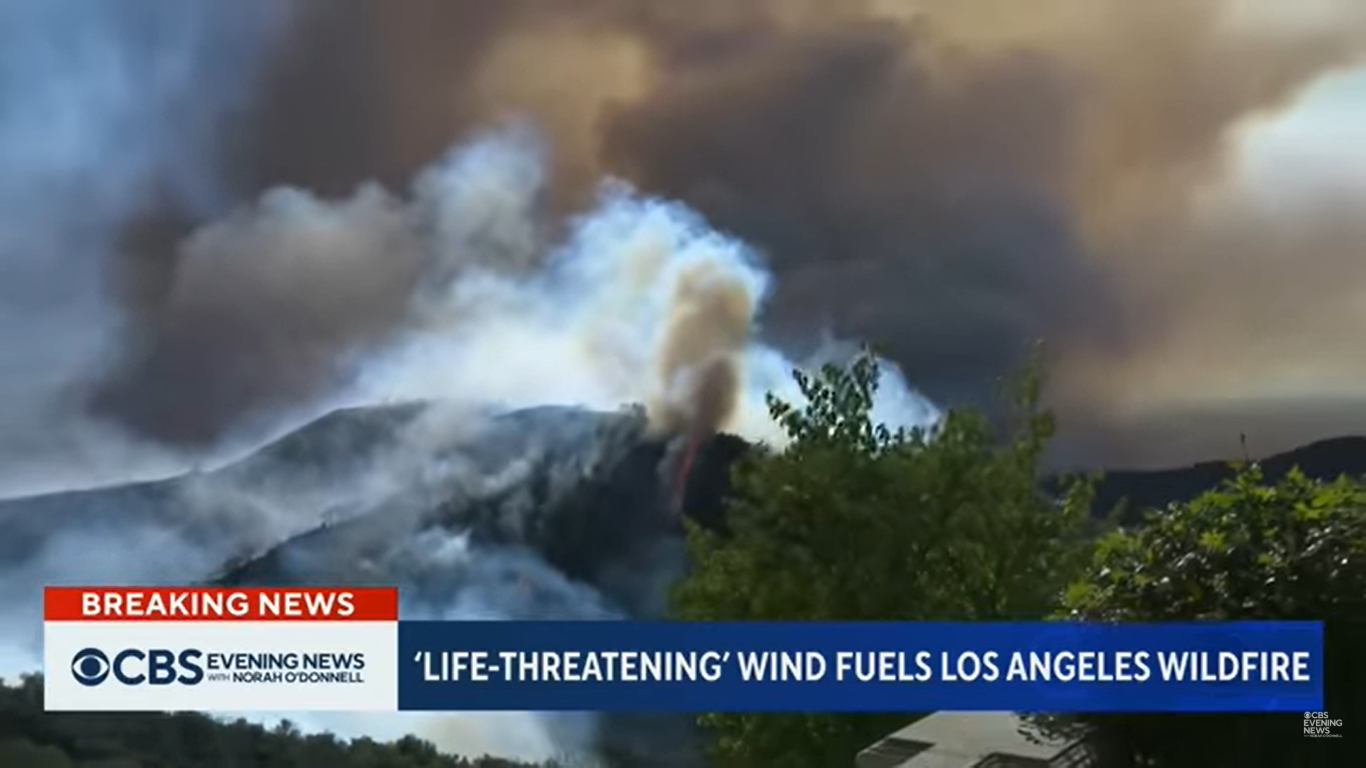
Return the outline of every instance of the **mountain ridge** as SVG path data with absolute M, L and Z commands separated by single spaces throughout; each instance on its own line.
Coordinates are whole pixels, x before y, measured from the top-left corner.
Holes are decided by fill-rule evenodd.
M 412 439 L 412 428 L 442 404 L 422 401 L 340 408 L 324 414 L 211 471 L 193 471 L 161 479 L 0 499 L 0 524 L 8 533 L 0 547 L 0 564 L 12 563 L 39 549 L 54 530 L 76 527 L 98 529 L 121 525 L 157 525 L 198 539 L 221 532 L 210 520 L 204 532 L 188 528 L 218 514 L 229 515 L 234 502 L 258 503 L 261 496 L 317 502 L 307 490 L 350 480 Z M 1190 498 L 1232 476 L 1236 462 L 1213 460 L 1166 468 L 1104 470 L 1096 488 L 1094 510 L 1103 514 L 1123 502 L 1130 514 Z M 681 512 L 712 528 L 724 525 L 719 515 L 730 485 L 728 468 L 748 452 L 750 445 L 735 435 L 721 434 L 700 446 L 681 488 L 668 489 L 668 477 L 655 478 L 661 495 L 678 499 Z M 1317 479 L 1366 474 L 1366 436 L 1349 435 L 1323 439 L 1255 460 L 1272 481 L 1294 466 Z M 502 449 L 480 448 L 501 455 L 484 462 L 486 469 L 511 462 L 524 447 L 514 436 L 520 430 L 568 429 L 586 433 L 611 422 L 608 413 L 575 408 L 546 407 L 516 411 L 479 420 L 498 425 Z M 279 542 L 261 541 L 255 548 L 271 548 L 295 537 L 314 537 L 338 521 L 366 515 L 364 500 L 350 500 L 300 515 L 295 526 Z M 416 461 L 441 460 L 453 449 L 439 438 L 412 451 L 430 450 L 431 456 L 418 456 Z M 668 453 L 664 440 L 644 437 L 644 424 L 636 423 L 640 439 L 655 442 L 655 458 L 663 463 Z M 186 498 L 211 500 L 186 521 Z M 1055 490 L 1067 473 L 1041 478 L 1044 490 Z M 239 553 L 228 559 L 248 560 L 253 553 Z M 587 440 L 587 436 L 571 439 L 565 451 L 574 452 L 574 440 Z M 232 488 L 232 495 L 218 493 L 219 486 Z
M 1188 500 L 1232 477 L 1238 465 L 1248 459 L 1202 461 L 1185 466 L 1151 470 L 1107 470 L 1097 485 L 1093 508 L 1102 514 L 1124 501 L 1128 510 L 1159 509 L 1173 502 Z M 1260 467 L 1268 481 L 1280 480 L 1292 467 L 1298 466 L 1308 477 L 1323 480 L 1331 480 L 1341 475 L 1366 475 L 1366 437 L 1350 435 L 1321 439 L 1290 450 L 1250 461 Z

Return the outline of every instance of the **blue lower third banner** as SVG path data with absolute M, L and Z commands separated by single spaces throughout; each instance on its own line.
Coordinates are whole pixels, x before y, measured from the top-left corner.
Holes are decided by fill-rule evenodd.
M 1091 711 L 1321 711 L 1323 626 L 1318 622 L 1255 622 L 1164 624 L 1001 623 L 450 622 L 403 622 L 399 622 L 399 708 L 403 710 L 760 711 L 923 711 L 938 710 Z

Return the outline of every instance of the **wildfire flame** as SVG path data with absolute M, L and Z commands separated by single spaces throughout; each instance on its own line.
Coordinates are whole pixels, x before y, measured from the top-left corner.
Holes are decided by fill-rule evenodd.
M 703 438 L 695 434 L 688 437 L 686 447 L 675 477 L 673 495 L 674 507 L 681 509 L 686 489 L 686 484 Z

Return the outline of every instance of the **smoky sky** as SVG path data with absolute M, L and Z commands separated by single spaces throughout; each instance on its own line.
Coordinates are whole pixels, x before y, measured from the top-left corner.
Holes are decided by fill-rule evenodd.
M 1065 203 L 1056 197 L 1055 169 L 1066 168 L 1068 96 L 1064 79 L 1044 62 L 1026 54 L 1004 56 L 962 68 L 951 83 L 938 82 L 916 59 L 915 36 L 884 23 L 760 40 L 695 76 L 614 114 L 605 135 L 606 163 L 651 189 L 692 202 L 718 225 L 756 243 L 769 254 L 781 287 L 768 317 L 776 334 L 811 339 L 825 324 L 872 343 L 905 366 L 915 381 L 937 400 L 963 399 L 991 385 L 993 377 L 1016 364 L 1029 338 L 1065 338 L 1104 328 L 1106 283 L 1082 261 Z
M 1245 348 L 1232 364 L 1215 354 L 1192 373 L 1192 388 L 1218 389 L 1218 367 L 1258 370 L 1259 353 L 1240 343 L 1250 305 L 1295 306 L 1321 287 L 1271 254 L 1304 252 L 1305 230 L 1341 285 L 1366 282 L 1349 257 L 1363 241 L 1357 228 L 1273 224 L 1242 210 L 1208 222 L 1195 209 L 1199 191 L 1227 169 L 1230 131 L 1247 116 L 1284 107 L 1306 83 L 1362 53 L 1362 18 L 1351 3 L 1324 3 L 1317 23 L 1297 26 L 1247 10 L 1275 4 L 1184 2 L 928 3 L 750 0 L 681 4 L 646 0 L 519 1 L 428 0 L 400 4 L 296 2 L 277 14 L 270 42 L 243 54 L 244 97 L 227 106 L 205 99 L 196 114 L 213 126 L 195 171 L 219 192 L 211 206 L 149 182 L 120 229 L 109 286 L 131 328 L 85 400 L 90 411 L 160 440 L 211 442 L 245 416 L 308 399 L 344 377 L 347 353 L 401 326 L 402 278 L 364 294 L 373 306 L 335 318 L 241 297 L 215 306 L 185 301 L 172 290 L 194 232 L 279 185 L 342 198 L 369 180 L 397 189 L 456 140 L 509 119 L 531 117 L 550 139 L 552 180 L 545 197 L 548 222 L 583 208 L 604 176 L 621 176 L 646 192 L 681 200 L 761 251 L 776 279 L 763 319 L 765 337 L 797 350 L 827 332 L 871 342 L 902 366 L 908 377 L 939 403 L 981 401 L 1040 337 L 1059 361 L 1054 401 L 1089 456 L 1134 455 L 1113 401 L 1131 396 L 1179 350 L 1206 344 Z M 1236 290 L 1217 290 L 1227 274 L 1237 274 Z M 170 179 L 183 160 L 159 168 Z
M 195 212 L 214 203 L 213 175 L 203 171 L 216 153 L 202 142 L 214 113 L 237 102 L 273 16 L 245 3 L 219 9 L 202 2 L 94 4 L 73 0 L 48 2 L 0 4 L 0 437 L 0 463 L 11 477 L 32 477 L 58 463 L 92 479 L 103 471 L 94 465 L 119 464 L 118 457 L 93 461 L 73 446 L 84 441 L 80 399 L 110 347 L 124 344 L 123 323 L 110 307 L 123 299 L 110 289 L 121 270 L 110 254 L 113 235 L 142 203 L 148 180 L 155 175 L 180 206 Z

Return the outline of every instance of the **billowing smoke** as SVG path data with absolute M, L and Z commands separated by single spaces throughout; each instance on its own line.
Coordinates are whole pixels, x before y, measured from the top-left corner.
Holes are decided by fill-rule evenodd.
M 1065 441 L 1087 455 L 1138 461 L 1169 442 L 1134 435 L 1177 413 L 1208 451 L 1234 429 L 1291 439 L 1268 408 L 1322 411 L 1313 430 L 1341 423 L 1360 373 L 1344 329 L 1353 327 L 1360 230 L 1352 222 L 1361 184 L 1329 180 L 1360 164 L 1283 161 L 1249 179 L 1231 170 L 1247 120 L 1286 106 L 1322 73 L 1360 61 L 1366 19 L 1352 0 L 1285 5 L 1251 0 L 1072 3 L 924 2 L 703 2 L 684 15 L 665 2 L 614 0 L 338 4 L 305 0 L 292 3 L 182 3 L 156 11 L 114 3 L 88 14 L 65 2 L 7 8 L 5 59 L 5 304 L 23 334 L 5 336 L 5 454 L 41 472 L 42 456 L 83 451 L 88 427 L 55 429 L 87 409 L 141 434 L 187 446 L 211 443 L 255 417 L 331 390 L 335 349 L 370 343 L 398 305 L 358 306 L 355 320 L 325 330 L 298 316 L 279 342 L 262 340 L 250 317 L 235 317 L 220 331 L 172 325 L 194 314 L 179 276 L 182 259 L 204 262 L 184 236 L 280 183 L 341 199 L 369 179 L 397 189 L 456 138 L 509 116 L 533 115 L 549 136 L 553 168 L 541 205 L 562 213 L 590 206 L 605 169 L 649 193 L 677 198 L 762 251 L 776 279 L 765 315 L 765 337 L 797 350 L 824 328 L 877 343 L 937 401 L 970 399 L 1039 335 L 1051 341 Z M 1211 187 L 1253 183 L 1258 194 L 1230 193 L 1212 209 Z M 1231 408 L 1243 415 L 1200 429 L 1199 411 L 1217 415 Z M 297 351 L 317 368 L 273 365 Z M 109 360 L 108 373 L 91 383 L 92 362 Z M 124 312 L 107 313 L 111 294 Z
M 571 221 L 560 243 L 546 237 L 556 229 L 541 207 L 546 185 L 541 148 L 528 130 L 514 129 L 448 152 L 444 160 L 419 174 L 405 198 L 370 183 L 336 203 L 293 188 L 268 191 L 257 204 L 195 231 L 182 245 L 177 273 L 162 310 L 163 330 L 127 385 L 124 415 L 173 428 L 182 436 L 210 436 L 262 404 L 302 403 L 342 381 L 362 400 L 452 398 L 512 407 L 565 403 L 606 409 L 630 402 L 646 403 L 660 430 L 702 434 L 762 422 L 762 389 L 784 378 L 793 365 L 756 341 L 757 316 L 770 279 L 748 247 L 711 229 L 698 215 L 680 205 L 638 195 L 620 183 L 607 183 L 595 209 Z
M 281 44 L 271 49 L 250 106 L 235 117 L 218 146 L 219 177 L 243 199 L 284 182 L 338 198 L 369 178 L 396 188 L 457 137 L 511 116 L 532 115 L 550 137 L 552 173 L 542 204 L 560 213 L 590 206 L 604 173 L 625 178 L 645 193 L 677 199 L 764 252 L 776 282 L 765 316 L 765 337 L 797 350 L 826 328 L 877 344 L 938 401 L 980 400 L 994 376 L 1011 370 L 1033 338 L 1046 337 L 1056 359 L 1054 384 L 1066 445 L 1085 457 L 1178 461 L 1164 441 L 1140 439 L 1133 429 L 1179 413 L 1211 450 L 1226 437 L 1224 427 L 1199 428 L 1187 409 L 1242 410 L 1245 432 L 1274 423 L 1254 378 L 1272 376 L 1283 407 L 1336 396 L 1359 374 L 1350 345 L 1317 329 L 1354 326 L 1350 289 L 1364 277 L 1349 267 L 1362 238 L 1337 187 L 1306 185 L 1296 164 L 1282 165 L 1258 186 L 1297 185 L 1301 213 L 1242 194 L 1237 164 L 1247 121 L 1285 107 L 1320 75 L 1361 60 L 1366 29 L 1360 2 L 1329 0 L 1289 7 L 1271 0 L 1188 0 L 1011 3 L 994 0 L 753 0 L 693 2 L 685 14 L 662 0 L 416 1 L 401 5 L 296 2 Z M 219 366 L 213 344 L 175 353 L 177 332 L 155 327 L 95 399 L 98 410 L 160 437 L 192 442 L 219 434 L 244 406 L 288 402 L 306 382 L 240 372 L 255 395 L 225 398 L 212 382 L 175 388 L 184 407 L 162 411 L 139 404 L 137 393 L 170 389 L 156 379 Z M 1272 299 L 1281 312 L 1270 350 L 1263 324 L 1248 321 Z M 1302 382 L 1304 366 L 1333 369 L 1328 389 Z M 1281 276 L 1275 264 L 1314 262 Z M 1228 274 L 1239 275 L 1239 290 L 1225 289 Z M 1231 201 L 1212 212 L 1211 194 Z
M 340 196 L 364 178 L 398 185 L 457 135 L 509 114 L 531 113 L 550 137 L 552 172 L 542 204 L 555 212 L 591 206 L 604 173 L 623 176 L 644 191 L 686 201 L 715 224 L 760 247 L 779 279 L 765 325 L 769 337 L 799 350 L 828 328 L 876 343 L 938 394 L 959 397 L 980 390 L 1036 336 L 1108 335 L 1106 289 L 1078 253 L 1065 204 L 1056 194 L 1066 153 L 1070 94 L 1062 77 L 1042 57 L 1008 56 L 942 64 L 925 33 L 848 5 L 813 3 L 808 13 L 781 3 L 710 4 L 694 18 L 657 3 L 481 4 L 418 2 L 394 14 L 369 5 L 338 12 L 323 4 L 300 11 L 292 39 L 263 83 L 252 128 L 233 133 L 232 166 L 247 193 L 281 181 Z M 111 382 L 119 397 L 97 399 L 95 404 L 152 435 L 189 440 L 213 436 L 247 404 L 289 400 L 295 390 L 262 370 L 252 403 L 221 403 L 217 387 L 197 385 L 137 360 Z M 247 370 L 213 345 L 178 345 L 189 349 L 189 363 L 217 382 L 217 369 Z M 996 109 L 1039 114 L 986 127 L 984 117 Z M 167 323 L 149 342 L 160 351 L 183 332 Z M 337 68 L 356 66 L 358 53 L 370 57 L 364 78 L 341 78 Z M 169 408 L 157 391 L 173 387 L 184 408 Z M 457 28 L 462 46 L 446 39 Z

